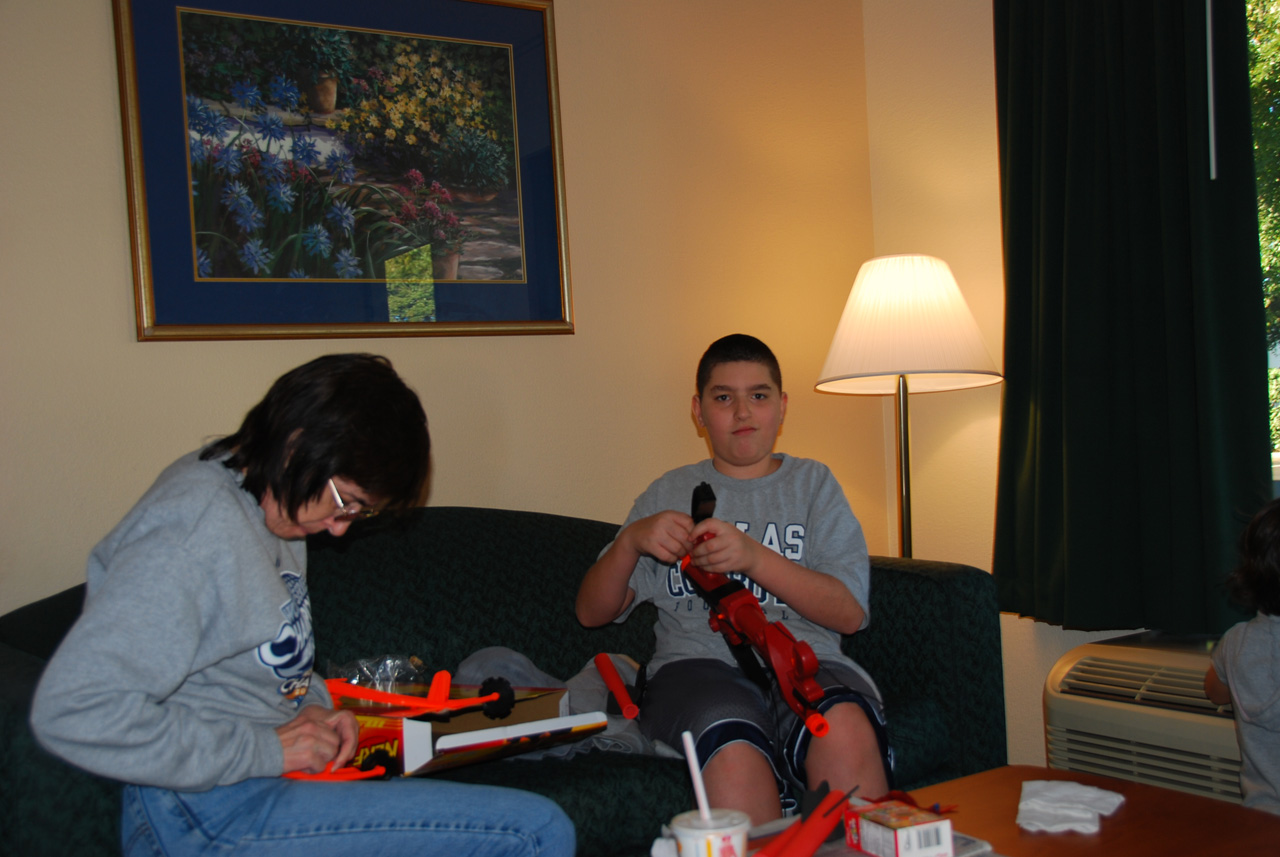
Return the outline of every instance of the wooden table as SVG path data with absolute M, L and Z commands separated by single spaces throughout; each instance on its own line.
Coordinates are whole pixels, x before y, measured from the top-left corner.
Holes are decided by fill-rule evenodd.
M 920 806 L 955 805 L 958 810 L 948 815 L 955 830 L 990 842 L 995 852 L 1006 857 L 1109 857 L 1116 854 L 1125 857 L 1212 857 L 1280 854 L 1280 816 L 1205 797 L 1109 777 L 1029 766 L 1007 766 L 912 791 Z M 1111 815 L 1102 817 L 1097 834 L 1028 832 L 1016 826 L 1016 816 L 1024 780 L 1071 780 L 1125 795 L 1125 803 Z

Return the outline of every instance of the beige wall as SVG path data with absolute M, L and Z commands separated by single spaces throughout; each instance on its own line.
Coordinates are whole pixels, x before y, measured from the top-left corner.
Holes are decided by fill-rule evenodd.
M 852 274 L 872 249 L 859 4 L 844 0 L 810 0 L 782 16 L 765 0 L 558 0 L 555 7 L 576 334 L 572 335 L 283 342 L 135 342 L 111 8 L 107 0 L 55 0 L 0 6 L 4 187 L 0 256 L 7 297 L 0 321 L 4 506 L 0 518 L 0 611 L 82 580 L 85 555 L 168 461 L 214 434 L 229 432 L 275 376 L 317 353 L 363 348 L 387 353 L 422 396 L 431 421 L 436 463 L 429 503 L 515 507 L 620 520 L 644 485 L 663 470 L 706 454 L 688 414 L 694 363 L 711 339 L 741 329 L 761 336 L 778 350 L 792 401 L 782 449 L 831 460 L 878 549 L 887 550 L 877 403 L 820 396 L 811 390 Z
M 951 263 L 991 349 L 999 361 L 1002 298 L 989 2 L 985 0 L 805 0 L 782 7 L 772 0 L 555 0 L 576 334 L 569 336 L 441 338 L 284 342 L 136 343 L 113 38 L 108 0 L 0 4 L 0 164 L 0 269 L 5 299 L 0 324 L 0 613 L 83 580 L 84 556 L 168 461 L 212 435 L 228 432 L 279 373 L 322 352 L 356 349 L 386 352 L 421 395 L 431 419 L 436 464 L 429 503 L 512 507 L 619 520 L 643 485 L 663 470 L 706 454 L 687 413 L 693 363 L 711 339 L 740 329 L 764 337 L 780 355 L 791 403 L 780 449 L 828 461 L 840 479 L 876 553 L 895 552 L 889 400 L 819 395 L 811 391 L 852 279 L 865 258 L 892 252 L 932 252 Z M 915 554 L 990 568 L 999 387 L 912 398 Z M 1038 693 L 1049 663 L 1079 637 L 1010 616 L 1004 620 L 1012 761 L 1043 758 Z

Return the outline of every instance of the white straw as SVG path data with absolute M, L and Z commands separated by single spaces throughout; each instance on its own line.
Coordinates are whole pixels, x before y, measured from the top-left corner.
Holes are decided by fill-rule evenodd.
M 684 731 L 682 735 L 686 758 L 688 763 L 693 783 L 696 798 L 701 818 L 705 821 L 709 821 L 711 817 L 706 796 L 705 787 L 691 731 Z

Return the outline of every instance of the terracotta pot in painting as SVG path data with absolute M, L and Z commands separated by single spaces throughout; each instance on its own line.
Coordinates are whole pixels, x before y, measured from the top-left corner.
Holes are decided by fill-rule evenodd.
M 455 251 L 442 254 L 432 254 L 432 265 L 433 277 L 436 281 L 457 279 L 461 253 Z
M 318 114 L 326 114 L 333 113 L 336 107 L 337 85 L 337 79 L 332 76 L 320 76 L 309 88 L 307 94 L 308 103 L 313 113 Z

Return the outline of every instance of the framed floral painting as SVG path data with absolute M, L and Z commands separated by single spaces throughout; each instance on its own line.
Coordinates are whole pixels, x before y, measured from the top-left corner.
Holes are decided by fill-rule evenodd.
M 187 7 L 157 0 L 114 0 L 139 340 L 156 340 L 569 333 L 573 331 L 551 0 L 360 0 L 216 0 Z

